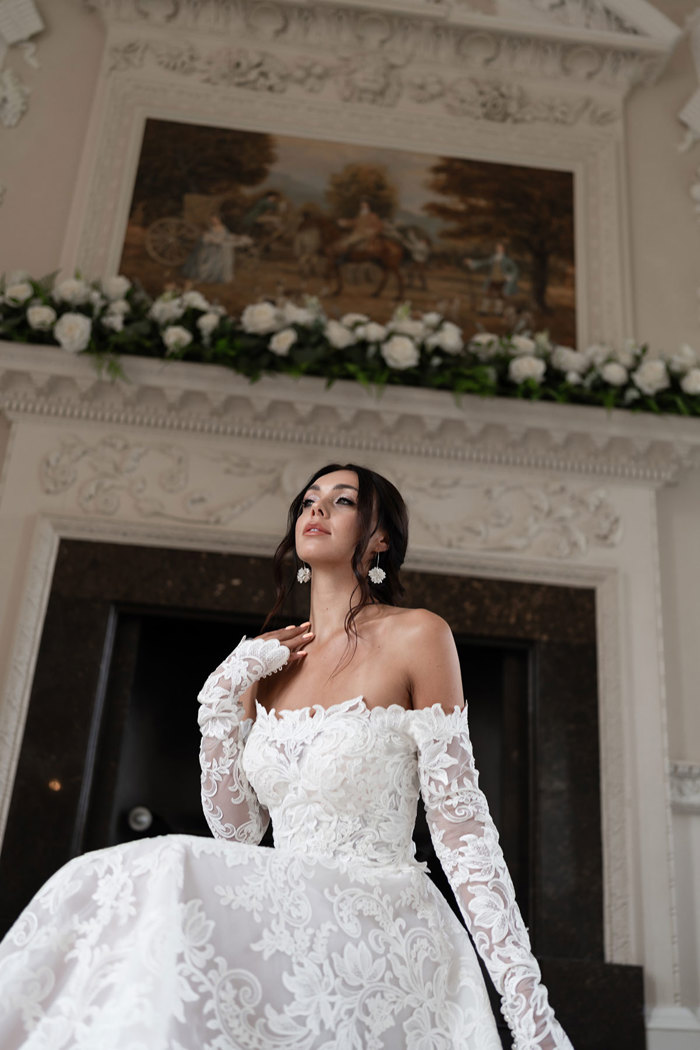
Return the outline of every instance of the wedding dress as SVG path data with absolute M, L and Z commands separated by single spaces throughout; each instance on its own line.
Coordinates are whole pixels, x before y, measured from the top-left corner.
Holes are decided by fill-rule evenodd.
M 258 706 L 256 720 L 246 719 L 239 698 L 253 682 L 282 668 L 290 652 L 276 640 L 244 640 L 206 682 L 200 696 L 202 800 L 214 839 L 175 835 L 127 843 L 78 857 L 55 874 L 24 911 L 0 947 L 0 1046 L 5 1050 L 350 1050 L 498 1050 L 501 1045 L 474 950 L 463 928 L 414 856 L 412 837 L 418 793 L 422 791 L 434 845 L 473 937 L 497 987 L 516 1050 L 571 1050 L 571 1044 L 551 1012 L 483 794 L 479 792 L 464 711 L 445 713 L 439 705 L 415 711 L 396 706 L 368 708 L 361 697 L 277 713 Z M 257 846 L 272 816 L 276 849 Z

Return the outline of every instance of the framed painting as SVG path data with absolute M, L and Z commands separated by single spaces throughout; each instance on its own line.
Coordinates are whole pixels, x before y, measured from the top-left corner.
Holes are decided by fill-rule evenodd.
M 573 346 L 577 332 L 574 227 L 574 176 L 572 172 L 248 130 L 149 118 L 145 122 L 119 269 L 154 295 L 168 289 L 196 288 L 232 313 L 261 298 L 301 300 L 317 296 L 330 316 L 357 311 L 385 321 L 399 302 L 409 301 L 416 311 L 436 310 L 468 331 L 548 330 L 556 341 Z

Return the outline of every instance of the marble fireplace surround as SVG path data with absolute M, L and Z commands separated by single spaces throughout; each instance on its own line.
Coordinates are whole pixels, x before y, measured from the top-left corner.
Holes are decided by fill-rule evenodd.
M 379 399 L 355 384 L 339 383 L 329 389 L 318 379 L 267 378 L 253 385 L 225 369 L 131 357 L 125 361 L 128 383 L 100 380 L 91 361 L 48 348 L 0 344 L 0 667 L 0 827 L 6 819 L 57 547 L 63 538 L 268 555 L 280 536 L 289 499 L 312 469 L 330 460 L 367 462 L 395 480 L 409 501 L 412 522 L 411 569 L 592 588 L 596 594 L 599 691 L 605 954 L 607 962 L 644 965 L 650 1026 L 697 1031 L 692 1013 L 682 1008 L 671 830 L 671 785 L 667 748 L 655 491 L 700 459 L 700 431 L 695 421 L 505 400 L 454 399 L 450 394 L 406 388 L 387 389 Z

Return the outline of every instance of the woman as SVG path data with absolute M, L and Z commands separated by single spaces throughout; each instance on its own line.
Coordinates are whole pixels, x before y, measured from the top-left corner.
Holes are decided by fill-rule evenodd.
M 420 786 L 434 843 L 479 951 L 494 977 L 517 1050 L 571 1050 L 571 1044 L 551 1013 L 472 761 L 455 646 L 446 623 L 428 611 L 397 608 L 407 537 L 406 509 L 397 490 L 381 476 L 361 467 L 330 465 L 315 474 L 290 507 L 289 530 L 277 551 L 278 610 L 284 601 L 284 561 L 294 549 L 300 561 L 299 584 L 310 581 L 311 620 L 243 641 L 208 679 L 200 695 L 202 799 L 214 840 L 177 835 L 125 844 L 77 858 L 51 879 L 20 918 L 0 950 L 0 1044 L 4 1050 L 44 1048 L 208 1050 L 294 1048 L 298 1050 L 498 1050 L 501 1046 L 474 951 L 465 932 L 414 857 L 411 837 Z M 272 815 L 276 849 L 257 847 Z

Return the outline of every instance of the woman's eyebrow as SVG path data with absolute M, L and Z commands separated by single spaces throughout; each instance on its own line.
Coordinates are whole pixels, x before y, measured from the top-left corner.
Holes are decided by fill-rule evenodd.
M 357 487 L 351 485 L 345 484 L 338 484 L 334 486 L 332 491 L 343 489 L 351 489 L 356 492 L 358 492 Z M 320 491 L 320 486 L 313 484 L 306 490 L 307 492 L 314 491 Z

